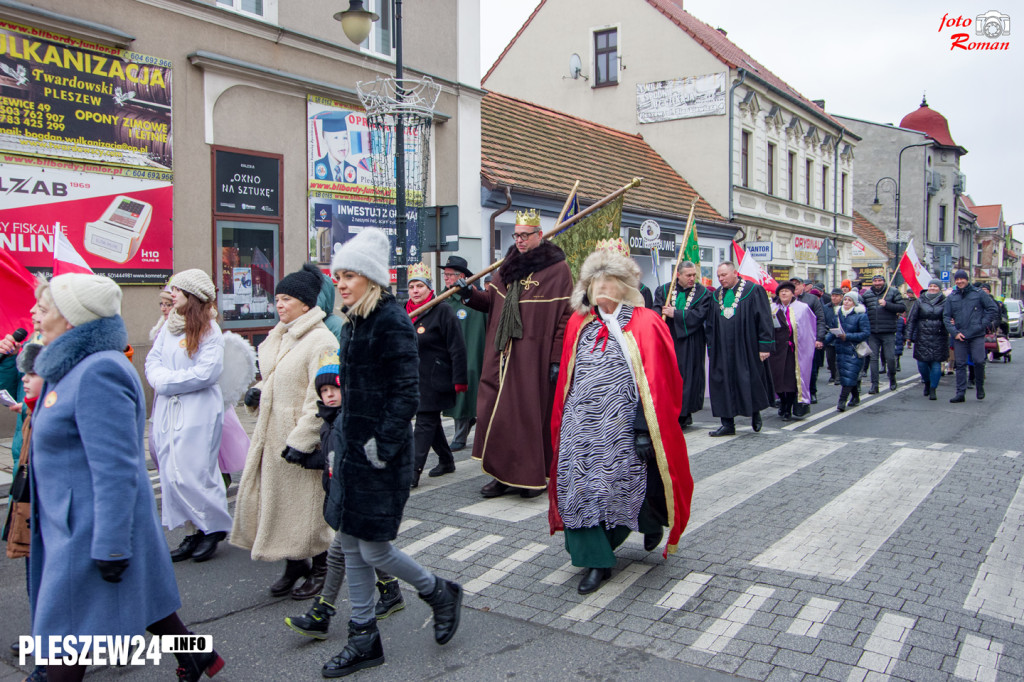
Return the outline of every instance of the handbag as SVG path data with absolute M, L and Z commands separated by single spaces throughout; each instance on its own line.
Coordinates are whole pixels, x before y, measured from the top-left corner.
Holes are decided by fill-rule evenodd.
M 855 347 L 855 351 L 858 356 L 862 358 L 870 356 L 872 352 L 870 345 L 865 341 L 860 341 Z

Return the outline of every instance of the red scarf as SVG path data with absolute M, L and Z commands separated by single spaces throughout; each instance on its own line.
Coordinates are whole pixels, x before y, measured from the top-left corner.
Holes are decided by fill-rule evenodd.
M 36 404 L 38 400 L 39 396 L 30 398 L 26 397 L 22 400 L 28 407 L 30 413 L 34 411 Z
M 415 310 L 425 305 L 435 297 L 434 290 L 430 290 L 426 299 L 419 303 L 414 303 L 410 297 L 405 306 L 406 311 L 411 314 Z M 414 323 L 418 316 L 411 319 Z

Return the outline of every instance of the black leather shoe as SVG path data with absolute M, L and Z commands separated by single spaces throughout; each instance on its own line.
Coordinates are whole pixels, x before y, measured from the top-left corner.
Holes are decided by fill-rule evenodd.
M 860 403 L 860 399 L 859 395 L 855 395 L 857 396 L 852 397 L 849 402 L 848 405 L 850 407 L 855 407 L 859 405 Z
M 965 394 L 959 393 L 949 400 L 950 403 L 965 403 Z
M 175 550 L 170 551 L 172 562 L 178 562 L 186 560 L 192 557 L 196 549 L 203 537 L 202 531 L 197 531 L 196 533 L 186 536 Z
M 304 560 L 287 560 L 285 572 L 281 578 L 271 585 L 270 590 L 271 595 L 275 597 L 280 597 L 289 593 L 296 582 L 309 576 L 311 572 L 311 566 Z
M 414 470 L 413 478 L 411 484 L 411 488 L 414 489 L 418 488 L 419 484 L 420 477 L 422 473 L 422 470 Z
M 336 678 L 346 676 L 360 670 L 382 665 L 385 661 L 380 635 L 375 620 L 365 625 L 358 625 L 349 621 L 348 643 L 341 652 L 330 659 L 322 668 L 322 676 L 326 678 Z
M 837 411 L 841 412 L 845 412 L 847 408 L 847 404 L 845 400 L 841 400 L 837 405 Z
M 428 477 L 439 477 L 450 473 L 454 473 L 456 469 L 454 462 L 446 464 L 440 463 L 428 472 Z
M 889 387 L 890 391 L 895 391 L 897 388 L 897 380 L 894 378 L 890 378 Z
M 869 388 L 868 393 L 870 395 L 879 393 L 879 388 L 877 385 L 873 385 Z
M 590 568 L 580 581 L 578 587 L 578 594 L 585 595 L 595 592 L 600 586 L 603 581 L 611 577 L 611 568 Z
M 760 432 L 762 425 L 762 420 L 761 416 L 759 412 L 755 412 L 751 419 L 751 426 L 754 432 Z
M 546 489 L 520 489 L 520 497 L 528 499 L 534 498 L 539 496 L 546 492 Z
M 644 534 L 644 541 L 643 545 L 645 550 L 649 552 L 658 548 L 663 538 L 663 530 L 660 530 L 656 533 L 648 533 Z
M 693 422 L 693 420 L 692 415 L 688 414 L 685 419 L 684 427 L 685 426 L 692 426 Z
M 480 491 L 483 497 L 488 498 L 500 497 L 510 491 L 510 486 L 507 485 L 496 480 L 492 480 L 491 482 L 483 486 Z
M 452 442 L 449 447 L 454 452 L 464 449 L 466 447 L 466 443 L 461 441 Z
M 441 646 L 451 640 L 459 626 L 463 593 L 462 585 L 435 576 L 436 584 L 433 592 L 427 595 L 419 594 L 420 598 L 427 602 L 432 608 L 433 612 L 435 641 Z
M 736 432 L 734 427 L 730 427 L 723 425 L 713 431 L 709 432 L 710 437 L 719 437 L 724 436 L 735 435 Z
M 983 400 L 985 397 L 985 393 L 984 389 L 981 385 L 977 385 L 976 390 L 976 396 L 977 400 Z
M 818 402 L 817 394 L 812 394 L 811 396 L 810 403 L 813 404 L 817 404 Z
M 936 389 L 934 388 L 930 388 L 928 394 L 929 400 L 937 400 L 937 396 Z
M 193 561 L 198 562 L 203 562 L 211 559 L 216 551 L 218 543 L 226 538 L 227 534 L 224 530 L 212 533 L 203 535 L 198 543 L 192 556 Z
M 224 667 L 225 663 L 221 656 L 215 651 L 201 653 L 188 653 L 176 654 L 176 658 L 179 665 L 176 672 L 178 679 L 190 682 L 198 682 L 204 673 L 209 677 L 213 677 Z

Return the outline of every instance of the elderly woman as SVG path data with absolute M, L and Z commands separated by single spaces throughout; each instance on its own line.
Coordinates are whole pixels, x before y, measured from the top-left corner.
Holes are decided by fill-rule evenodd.
M 170 554 L 174 563 L 192 558 L 199 563 L 212 558 L 220 541 L 225 538 L 232 524 L 218 462 L 224 418 L 224 404 L 218 381 L 223 370 L 224 340 L 215 318 L 216 288 L 209 276 L 200 269 L 188 269 L 175 275 L 170 283 L 173 306 L 146 359 L 145 374 L 155 393 L 151 434 L 151 455 L 159 465 L 161 484 L 163 525 L 171 530 L 185 524 L 192 530 Z
M 36 359 L 35 370 L 46 382 L 33 419 L 31 485 L 33 509 L 30 577 L 34 632 L 44 649 L 36 655 L 58 656 L 47 644 L 54 635 L 140 635 L 144 629 L 157 635 L 188 634 L 176 611 L 181 603 L 162 531 L 155 517 L 155 504 L 144 457 L 145 401 L 141 380 L 123 353 L 128 338 L 120 313 L 121 289 L 109 278 L 86 274 L 65 274 L 39 286 L 32 314 L 46 347 Z M 224 664 L 216 652 L 177 655 L 180 679 L 197 681 L 204 672 L 213 676 Z M 57 666 L 48 666 L 49 681 L 82 680 L 85 665 Z
M 693 486 L 683 435 L 678 419 L 681 410 L 682 378 L 678 371 L 673 341 L 659 315 L 645 308 L 638 286 L 640 270 L 626 255 L 622 241 L 600 243 L 584 263 L 570 303 L 575 312 L 566 327 L 551 428 L 555 454 L 548 487 L 550 531 L 564 530 L 566 547 L 574 565 L 586 569 L 577 589 L 583 595 L 597 590 L 616 564 L 614 551 L 632 531 L 644 532 L 644 546 L 649 552 L 659 545 L 665 525 L 670 528 L 664 556 L 674 551 L 688 519 Z
M 412 487 L 417 487 L 431 447 L 438 454 L 439 464 L 428 472 L 431 478 L 455 472 L 454 456 L 441 424 L 441 411 L 454 407 L 457 393 L 465 392 L 468 388 L 466 348 L 454 310 L 449 305 L 436 305 L 431 309 L 411 319 L 417 333 L 419 364 L 419 403 L 414 430 L 415 462 Z M 408 286 L 410 299 L 406 305 L 407 312 L 411 313 L 434 298 L 429 270 L 423 263 L 410 266 Z
M 847 407 L 847 399 L 851 408 L 860 403 L 860 379 L 863 366 L 863 361 L 856 348 L 862 342 L 866 342 L 870 334 L 870 324 L 865 308 L 861 303 L 859 294 L 852 290 L 844 295 L 839 313 L 836 320 L 836 327 L 826 335 L 825 343 L 835 346 L 841 389 L 837 407 L 838 411 L 843 412 Z
M 926 291 L 922 292 L 918 302 L 911 311 L 908 318 L 905 335 L 907 340 L 913 343 L 913 356 L 917 361 L 923 387 L 923 395 L 931 400 L 937 400 L 937 388 L 942 372 L 941 364 L 947 357 L 949 342 L 949 336 L 943 321 L 943 311 L 946 298 L 942 290 L 942 281 L 933 279 L 929 283 Z
M 337 540 L 343 548 L 351 609 L 347 646 L 322 667 L 324 677 L 341 677 L 385 662 L 374 610 L 375 567 L 410 583 L 433 609 L 435 642 L 444 645 L 453 637 L 459 625 L 462 596 L 462 586 L 435 575 L 393 546 L 414 476 L 412 419 L 419 403 L 419 378 L 416 334 L 407 313 L 388 291 L 389 241 L 384 231 L 367 227 L 336 251 L 331 264 L 348 321 L 342 328 L 339 373 L 343 407 L 332 433 L 334 464 L 325 516 L 338 533 Z
M 327 573 L 327 551 L 333 535 L 322 514 L 324 495 L 321 479 L 322 463 L 315 377 L 322 355 L 338 348 L 338 340 L 323 323 L 325 312 L 317 306 L 323 276 L 315 266 L 307 263 L 298 271 L 283 277 L 275 290 L 276 309 L 280 320 L 257 350 L 262 380 L 245 394 L 245 404 L 259 413 L 239 487 L 231 544 L 250 550 L 253 560 L 272 561 L 286 560 L 284 575 L 269 587 L 273 597 L 291 594 L 294 599 L 311 599 L 319 594 Z M 307 581 L 293 590 L 294 584 L 305 577 Z
M 816 318 L 810 307 L 795 298 L 795 284 L 785 281 L 778 284 L 775 301 L 771 305 L 775 344 L 768 360 L 775 392 L 780 398 L 779 415 L 783 421 L 791 421 L 795 416 L 799 418 L 807 414 L 811 400 L 811 377 L 813 369 L 816 335 Z

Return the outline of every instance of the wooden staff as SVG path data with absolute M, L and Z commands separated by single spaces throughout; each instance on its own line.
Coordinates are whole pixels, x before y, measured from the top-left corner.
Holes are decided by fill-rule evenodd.
M 577 191 L 580 181 L 576 180 L 560 212 L 558 218 L 557 223 L 561 223 L 565 218 L 565 216 L 569 209 Z
M 587 208 L 574 215 L 560 221 L 550 230 L 542 235 L 541 239 L 548 239 L 560 233 L 578 221 L 619 197 L 630 189 L 640 186 L 642 178 L 634 177 L 632 181 L 603 198 Z M 440 295 L 409 313 L 411 318 L 415 318 L 429 310 L 458 291 L 457 287 L 451 287 Z M 470 285 L 484 276 L 497 269 L 502 264 L 504 259 L 501 259 L 467 279 L 466 284 Z M 567 201 L 563 211 L 567 210 L 569 201 Z
M 668 307 L 674 307 L 676 302 L 677 295 L 676 286 L 676 276 L 678 272 L 693 224 L 693 216 L 697 198 L 695 197 L 692 201 L 687 220 L 686 228 L 684 234 L 682 244 L 680 245 L 675 265 L 670 283 L 670 297 L 667 299 Z M 667 315 L 663 314 L 663 320 L 667 320 Z

